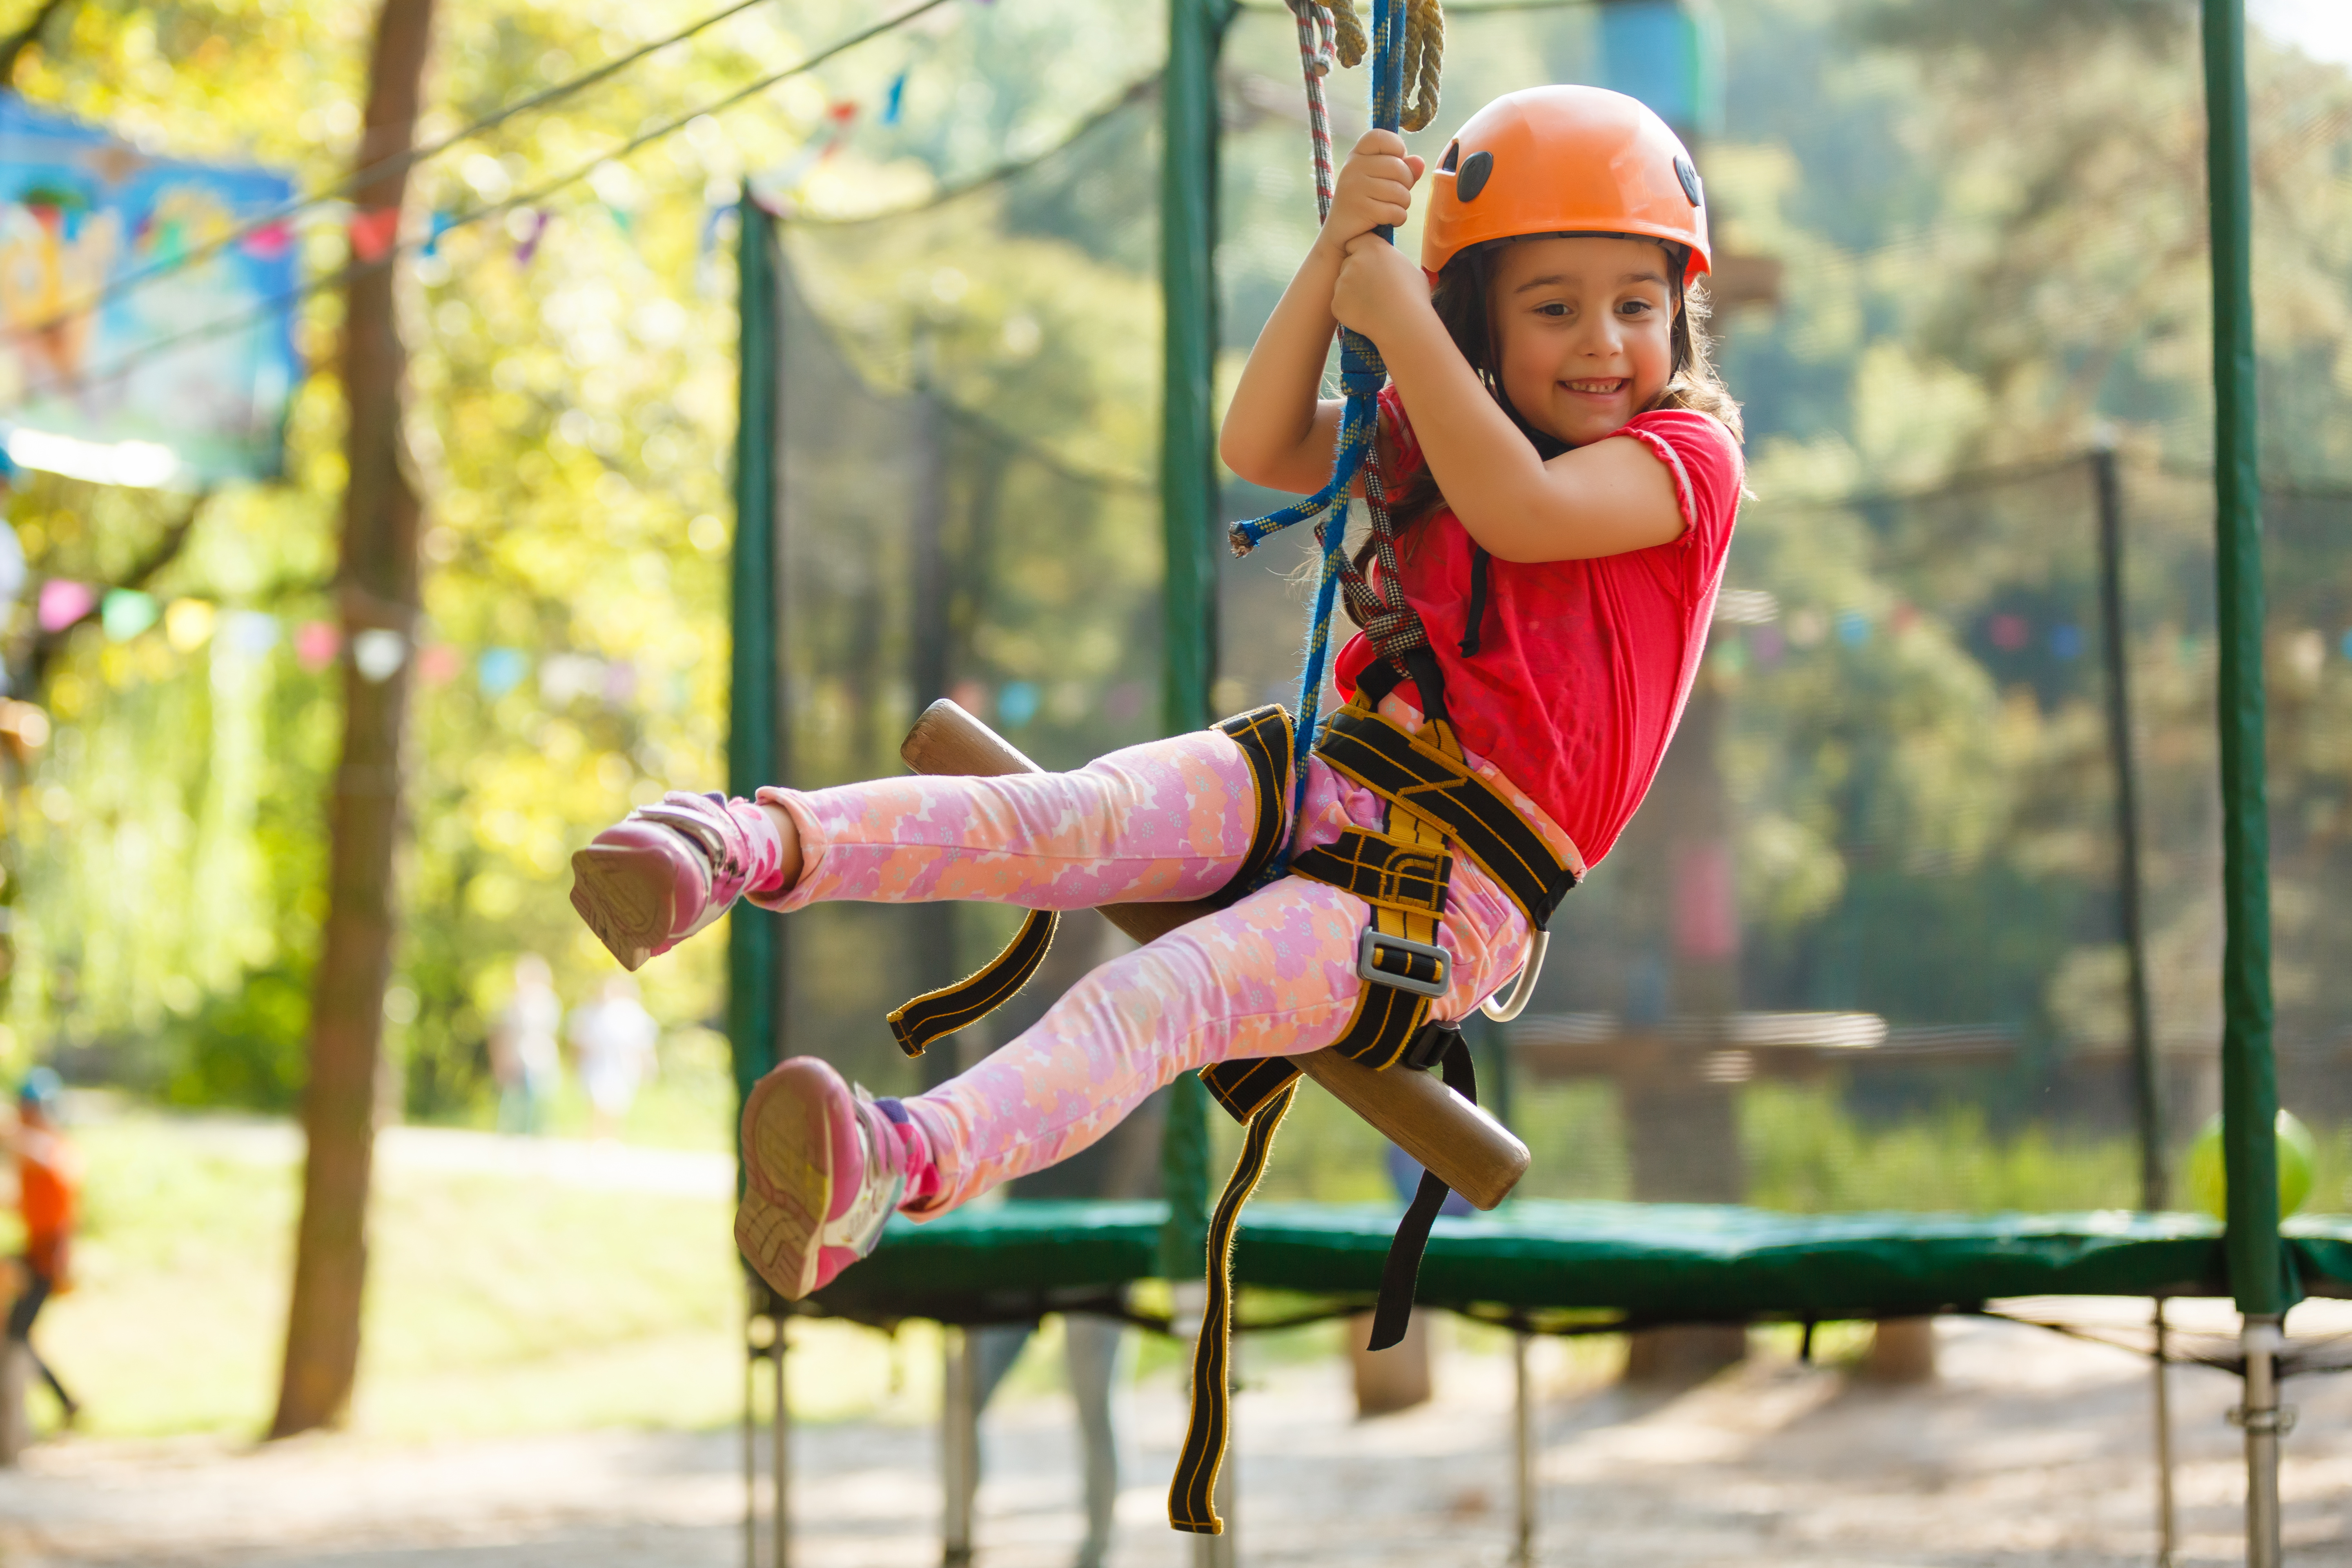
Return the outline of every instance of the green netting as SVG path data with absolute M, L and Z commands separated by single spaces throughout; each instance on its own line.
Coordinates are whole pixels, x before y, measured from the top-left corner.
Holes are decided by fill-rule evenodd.
M 782 386 L 778 462 L 788 779 L 810 788 L 901 772 L 897 746 L 923 704 L 947 695 L 1010 731 L 1046 765 L 1067 766 L 1156 732 L 1159 536 L 1154 474 L 1158 292 L 1152 276 L 1153 100 L 1134 91 L 1100 114 L 1062 127 L 1056 150 L 913 201 L 910 210 L 850 222 L 784 215 L 778 339 Z M 792 921 L 785 1048 L 827 1056 L 878 1090 L 913 1086 L 881 1019 L 896 1003 L 973 968 L 1011 930 L 1005 911 L 968 908 L 829 905 Z M 938 1048 L 923 1065 L 936 1078 L 992 1037 L 986 1023 Z M 1064 959 L 1098 957 L 1099 934 L 1079 925 L 1064 941 Z M 1075 978 L 1065 961 L 1047 980 Z
M 2132 738 L 2140 788 L 2147 960 L 2168 1168 L 2215 1105 L 2221 934 L 2213 716 L 2212 516 L 2195 247 L 2121 257 L 2084 232 L 2194 236 L 2202 212 L 2139 174 L 2128 141 L 2196 112 L 2195 41 L 2084 26 L 2082 57 L 2147 66 L 2124 119 L 2092 72 L 2020 112 L 1995 75 L 1946 82 L 1932 103 L 1822 63 L 1885 46 L 1922 71 L 1984 68 L 1918 6 L 1897 24 L 1732 18 L 1730 98 L 1718 139 L 1696 148 L 1721 216 L 1727 375 L 1748 408 L 1752 484 L 1704 677 L 1651 800 L 1616 852 L 1562 908 L 1549 970 L 1494 1083 L 1536 1154 L 1531 1197 L 1746 1205 L 1780 1213 L 2095 1211 L 2137 1207 L 2142 1183 L 2100 599 L 2095 414 L 2115 420 Z M 1064 766 L 1151 731 L 1158 669 L 1156 105 L 1147 97 L 1055 122 L 1083 135 L 961 199 L 848 227 L 787 215 L 782 462 L 794 781 L 818 784 L 883 771 L 920 694 L 956 688 L 1036 758 Z M 2341 878 L 2348 567 L 2347 491 L 2283 481 L 2267 496 L 2282 1098 L 2321 1135 L 2313 1210 L 2341 1211 L 2352 1121 Z M 1229 376 L 1314 232 L 1291 20 L 1246 11 L 1232 25 L 1222 62 L 1220 339 Z M 992 913 L 841 909 L 796 917 L 789 1033 L 881 1086 L 905 1087 L 877 1021 L 891 1001 L 980 954 L 1003 928 Z M 1605 77 L 1595 18 L 1570 11 L 1456 18 L 1440 126 L 1415 143 L 1428 156 L 1472 106 L 1529 80 Z M 1290 542 L 1223 573 L 1217 710 L 1291 695 L 1301 611 Z M 1328 1100 L 1309 1094 L 1283 1136 L 1268 1196 L 1390 1202 L 1380 1139 Z M 2281 364 L 2329 365 L 2341 241 L 2284 218 L 2263 231 L 2265 319 L 2316 322 Z M 2256 141 L 2279 170 L 2327 164 L 2339 89 L 2264 64 L 2284 86 L 2257 100 Z M 2325 371 L 2278 378 L 2283 472 L 2327 472 L 2341 402 Z M 1042 56 L 990 78 L 1006 123 L 1034 123 Z M 931 190 L 988 171 L 973 145 L 926 150 Z M 1341 145 L 1361 131 L 1357 77 L 1333 88 Z M 1227 516 L 1258 514 L 1276 497 L 1230 485 Z M 2091 126 L 2112 158 L 2067 161 Z M 1102 76 L 1062 105 L 1116 102 Z M 2101 300 L 2078 319 L 2049 300 Z
M 1717 135 L 1695 145 L 1715 205 L 1726 373 L 1748 416 L 1751 484 L 1705 673 L 1653 794 L 1617 850 L 1565 904 L 1536 1005 L 1509 1033 L 1513 1116 L 1537 1153 L 1528 1190 L 1549 1197 L 1747 1203 L 1800 1211 L 2135 1208 L 2143 1197 L 2099 585 L 2095 437 L 2115 440 L 2126 573 L 2124 617 L 2167 1204 L 2186 1205 L 2185 1146 L 2219 1103 L 2221 907 L 2211 499 L 2200 202 L 2154 179 L 2150 137 L 2203 134 L 2193 26 L 2134 34 L 2107 14 L 1983 39 L 1919 6 L 1879 18 L 1771 26 L 1759 13 L 1728 13 L 1729 103 Z M 2265 494 L 2273 740 L 2271 791 L 2282 1100 L 2315 1129 L 2322 1153 L 2307 1211 L 2343 1212 L 2352 1156 L 2339 898 L 2343 755 L 2328 741 L 2346 695 L 2350 489 L 2278 482 Z M 2257 239 L 2269 469 L 2329 472 L 2342 395 L 2315 366 L 2337 351 L 2344 244 L 2332 220 L 2345 153 L 2342 77 L 2258 58 L 2254 132 L 2260 179 L 2318 197 L 2264 207 Z M 1223 269 L 1228 351 L 1244 350 L 1309 234 L 1303 167 L 1284 167 L 1286 27 L 1249 17 L 1234 31 Z M 1423 152 L 1486 94 L 1533 79 L 1612 80 L 1605 40 L 1589 15 L 1462 19 L 1448 50 L 1448 108 Z M 1281 551 L 1228 573 L 1223 668 L 1229 703 L 1281 692 L 1293 668 Z M 1307 1103 L 1267 1190 L 1294 1197 L 1370 1198 L 1379 1186 L 1370 1139 L 1327 1107 Z M 1848 55 L 1928 73 L 1940 97 L 1900 103 L 1885 83 L 1840 79 L 1825 62 Z M 2147 90 L 2122 106 L 2093 73 L 2128 60 Z M 2091 239 L 2122 232 L 2181 236 L 2177 252 Z M 1234 486 L 1228 512 L 1252 516 L 1270 497 Z

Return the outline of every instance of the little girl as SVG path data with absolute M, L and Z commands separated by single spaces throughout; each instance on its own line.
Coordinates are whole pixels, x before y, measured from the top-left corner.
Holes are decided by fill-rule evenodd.
M 991 778 L 903 777 L 814 792 L 763 787 L 754 802 L 676 793 L 602 834 L 575 858 L 574 905 L 631 969 L 715 921 L 739 896 L 782 912 L 819 900 L 984 900 L 1044 910 L 1145 900 L 1235 900 L 1090 973 L 1031 1029 L 947 1084 L 908 1100 L 870 1099 L 815 1058 L 789 1059 L 756 1085 L 743 1113 L 746 1184 L 736 1228 L 745 1257 L 783 1298 L 803 1298 L 871 1250 L 893 1210 L 928 1218 L 1088 1145 L 1180 1072 L 1329 1047 L 1421 957 L 1422 1013 L 1459 1019 L 1512 978 L 1557 893 L 1608 851 L 1655 773 L 1699 660 L 1741 489 L 1737 411 L 1712 374 L 1692 286 L 1709 268 L 1702 186 L 1666 125 L 1635 100 L 1595 89 L 1549 86 L 1499 99 L 1466 124 L 1433 174 L 1421 269 L 1373 231 L 1403 222 L 1424 166 L 1392 132 L 1368 132 L 1345 164 L 1327 224 L 1255 346 L 1223 427 L 1223 460 L 1246 480 L 1303 493 L 1327 482 L 1342 405 L 1317 397 L 1336 325 L 1374 342 L 1392 379 L 1381 402 L 1378 479 L 1402 532 L 1387 589 L 1417 614 L 1433 654 L 1412 680 L 1360 634 L 1340 654 L 1337 679 L 1360 731 L 1393 730 L 1402 751 L 1448 763 L 1558 875 L 1549 898 L 1530 900 L 1469 834 L 1438 846 L 1407 797 L 1335 752 L 1311 758 L 1288 844 L 1298 873 L 1248 891 L 1288 808 L 1235 724 L 1121 750 L 1075 773 Z M 1407 815 L 1421 822 L 1434 873 L 1424 942 L 1391 940 L 1389 963 L 1366 928 L 1389 893 L 1350 891 L 1328 847 L 1397 844 L 1385 831 Z

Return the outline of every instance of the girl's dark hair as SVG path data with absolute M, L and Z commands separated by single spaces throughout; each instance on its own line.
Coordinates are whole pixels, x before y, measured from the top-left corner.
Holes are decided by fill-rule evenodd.
M 1546 459 L 1567 448 L 1558 439 L 1531 426 L 1512 405 L 1500 382 L 1489 297 L 1495 261 L 1507 239 L 1475 247 L 1455 256 L 1441 272 L 1431 302 L 1451 338 L 1493 398 Z M 1742 430 L 1739 408 L 1717 377 L 1706 325 L 1710 310 L 1703 281 L 1685 291 L 1680 283 L 1687 254 L 1681 246 L 1656 240 L 1665 249 L 1679 306 L 1672 327 L 1670 379 L 1651 407 L 1690 409 L 1715 416 L 1738 439 Z M 1387 499 L 1400 535 L 1414 528 L 1444 505 L 1444 499 L 1432 469 L 1423 462 L 1397 494 Z M 1357 557 L 1360 568 L 1367 565 L 1370 546 Z

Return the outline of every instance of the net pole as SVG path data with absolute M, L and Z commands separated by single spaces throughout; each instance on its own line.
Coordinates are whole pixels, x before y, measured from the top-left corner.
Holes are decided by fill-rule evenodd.
M 747 193 L 739 205 L 739 422 L 733 478 L 736 522 L 730 568 L 731 634 L 728 747 L 729 788 L 732 795 L 750 797 L 760 785 L 782 782 L 778 670 L 780 574 L 777 547 L 778 445 L 781 403 L 776 222 Z M 730 1057 L 740 1104 L 755 1082 L 775 1063 L 780 1037 L 783 952 L 781 917 L 743 904 L 729 919 L 727 1018 Z
M 1161 492 L 1165 574 L 1163 586 L 1161 720 L 1164 731 L 1180 733 L 1207 726 L 1215 653 L 1218 509 L 1214 463 L 1213 384 L 1217 331 L 1213 258 L 1219 114 L 1215 73 L 1223 31 L 1234 12 L 1231 0 L 1170 0 L 1168 60 L 1162 86 L 1162 175 L 1160 195 L 1160 266 L 1164 319 Z M 1204 1266 L 1209 1191 L 1207 1090 L 1187 1073 L 1173 1087 L 1162 1139 L 1163 1189 L 1171 1209 L 1161 1240 L 1162 1265 L 1171 1280 L 1198 1280 Z
M 2258 429 L 2251 261 L 2251 206 L 2243 0 L 2202 0 L 2213 319 L 2219 716 L 2224 867 L 2222 1100 L 2227 1202 L 2225 1246 L 2232 1293 L 2242 1316 L 2246 1393 L 2242 1411 L 2248 1479 L 2246 1530 L 2250 1568 L 2274 1568 L 2281 1557 L 2277 1489 L 2279 1415 L 2274 1372 L 2280 1318 L 2290 1304 L 2278 1215 L 2267 853 Z
M 933 383 L 931 330 L 919 325 L 916 342 L 916 378 L 908 437 L 908 467 L 914 479 L 910 528 L 911 680 L 918 714 L 948 693 L 953 656 L 954 566 L 947 542 L 948 436 L 943 398 Z M 914 959 L 913 984 L 918 994 L 951 984 L 966 971 L 957 961 L 958 906 L 950 901 L 919 902 L 903 910 Z M 938 1088 L 954 1076 L 966 1054 L 986 1049 L 982 1026 L 926 1053 L 914 1064 L 924 1089 Z
M 2115 792 L 2118 918 L 2126 957 L 2126 983 L 2132 1065 L 2140 1144 L 2141 1208 L 2151 1213 L 2165 1207 L 2168 1191 L 2159 1071 L 2155 1047 L 2147 961 L 2137 779 L 2132 735 L 2124 582 L 2122 503 L 2117 458 L 2112 436 L 2104 432 L 2090 456 L 2097 510 L 2098 563 L 2108 742 Z
M 1171 0 L 1169 54 L 1163 86 L 1163 175 L 1160 202 L 1164 345 L 1161 489 L 1164 542 L 1162 723 L 1168 733 L 1180 733 L 1208 725 L 1216 644 L 1217 499 L 1213 394 L 1218 322 L 1213 267 L 1219 116 L 1215 73 L 1230 0 Z

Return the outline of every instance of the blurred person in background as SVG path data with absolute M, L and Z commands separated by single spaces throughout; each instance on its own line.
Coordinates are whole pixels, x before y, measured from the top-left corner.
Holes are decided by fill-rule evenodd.
M 659 1025 L 642 1005 L 637 984 L 625 975 L 608 979 L 592 1001 L 572 1011 L 567 1030 L 583 1086 L 592 1105 L 592 1137 L 602 1142 L 617 1138 L 641 1083 L 656 1071 Z
M 515 961 L 513 994 L 494 1020 L 488 1044 L 491 1072 L 500 1090 L 499 1125 L 500 1131 L 534 1135 L 542 1130 L 545 1110 L 558 1086 L 562 1068 L 557 1037 L 563 1013 L 546 959 L 528 952 Z
M 28 1071 L 18 1089 L 15 1143 L 19 1202 L 26 1236 L 26 1251 L 20 1261 L 20 1290 L 8 1313 L 5 1329 L 8 1352 L 25 1356 L 58 1401 L 66 1425 L 72 1425 L 79 1408 L 50 1367 L 34 1351 L 28 1336 L 47 1300 L 68 1288 L 71 1239 L 78 1215 L 82 1175 L 81 1156 L 58 1126 L 62 1087 L 55 1071 L 44 1067 Z

